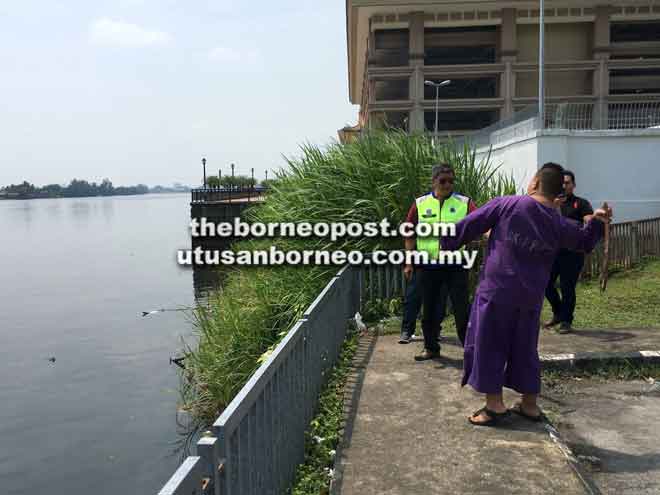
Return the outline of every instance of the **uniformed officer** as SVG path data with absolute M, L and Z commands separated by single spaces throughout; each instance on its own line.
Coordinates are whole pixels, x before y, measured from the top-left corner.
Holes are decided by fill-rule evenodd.
M 545 327 L 549 328 L 559 325 L 558 333 L 567 333 L 571 331 L 576 303 L 576 286 L 584 264 L 585 256 L 583 252 L 560 250 L 554 262 L 545 295 L 552 307 L 553 318 L 545 323 Z M 574 195 L 575 185 L 575 176 L 573 172 L 564 169 L 564 195 L 562 199 L 561 210 L 562 215 L 583 224 L 585 216 L 593 214 L 593 209 L 590 203 L 585 199 Z M 558 277 L 560 282 L 560 295 L 555 286 Z
M 424 336 L 424 351 L 414 359 L 425 360 L 439 356 L 440 348 L 438 341 L 441 324 L 445 316 L 447 296 L 451 299 L 459 339 L 463 345 L 469 314 L 468 271 L 459 266 L 436 264 L 429 264 L 416 267 L 406 265 L 403 272 L 409 281 L 415 270 L 423 307 L 422 316 L 422 328 Z M 432 191 L 416 199 L 408 212 L 407 221 L 414 225 L 421 223 L 457 223 L 477 207 L 470 198 L 452 191 L 455 178 L 454 170 L 447 164 L 442 163 L 432 168 Z M 426 251 L 431 259 L 437 259 L 439 255 L 439 238 L 434 236 L 405 238 L 406 250 Z

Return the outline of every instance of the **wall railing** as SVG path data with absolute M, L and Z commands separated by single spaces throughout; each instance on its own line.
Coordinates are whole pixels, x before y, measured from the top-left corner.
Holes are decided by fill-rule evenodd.
M 296 467 L 304 460 L 304 435 L 315 412 L 318 396 L 328 377 L 328 372 L 337 359 L 346 336 L 348 321 L 360 308 L 360 268 L 346 266 L 332 279 L 259 369 L 255 373 L 214 423 L 211 436 L 201 438 L 197 444 L 197 455 L 187 458 L 159 493 L 159 495 L 203 495 L 212 493 L 225 495 L 276 494 L 284 493 L 294 480 Z

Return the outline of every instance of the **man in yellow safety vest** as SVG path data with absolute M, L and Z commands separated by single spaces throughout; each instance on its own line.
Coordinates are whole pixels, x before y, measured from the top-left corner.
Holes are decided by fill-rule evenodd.
M 438 341 L 441 324 L 445 316 L 447 296 L 451 299 L 459 340 L 464 343 L 469 313 L 468 272 L 461 266 L 429 263 L 415 267 L 409 264 L 404 267 L 404 275 L 409 282 L 416 278 L 423 306 L 422 319 L 422 328 L 424 336 L 424 351 L 414 358 L 420 361 L 439 357 L 440 347 Z M 416 199 L 408 213 L 407 222 L 416 226 L 422 223 L 434 224 L 441 223 L 457 223 L 477 208 L 470 198 L 452 191 L 455 178 L 454 171 L 448 164 L 443 163 L 432 167 L 432 191 Z M 405 246 L 408 251 L 422 251 L 428 254 L 429 259 L 438 260 L 440 252 L 439 237 L 435 236 L 422 237 L 414 235 L 405 239 Z M 412 316 L 404 313 L 404 321 Z M 404 337 L 402 328 L 402 341 Z

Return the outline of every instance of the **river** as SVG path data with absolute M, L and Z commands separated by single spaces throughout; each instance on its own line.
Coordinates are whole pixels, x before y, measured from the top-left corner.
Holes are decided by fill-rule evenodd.
M 177 426 L 178 373 L 168 359 L 181 349 L 181 338 L 191 336 L 192 326 L 183 312 L 165 312 L 143 317 L 141 312 L 162 308 L 173 309 L 191 306 L 195 300 L 192 271 L 176 265 L 176 249 L 189 247 L 189 194 L 173 194 L 98 198 L 0 201 L 0 340 L 0 492 L 4 495 L 65 494 L 69 495 L 134 494 L 156 493 L 179 465 L 179 454 L 172 454 L 180 437 Z

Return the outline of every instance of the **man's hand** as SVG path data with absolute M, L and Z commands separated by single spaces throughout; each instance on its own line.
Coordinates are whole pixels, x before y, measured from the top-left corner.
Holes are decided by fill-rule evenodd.
M 612 218 L 613 214 L 612 208 L 607 205 L 605 202 L 602 207 L 595 210 L 592 218 L 596 219 L 604 223 L 610 223 Z
M 405 279 L 408 281 L 410 281 L 412 277 L 413 271 L 413 266 L 410 264 L 406 264 L 404 267 L 403 271 Z
M 588 215 L 584 217 L 584 221 L 586 222 L 590 220 L 598 220 L 604 223 L 610 223 L 612 220 L 612 208 L 604 204 L 603 207 L 599 208 L 595 211 L 594 211 L 592 215 Z
M 567 199 L 565 194 L 560 194 L 562 195 L 557 196 L 554 201 L 554 204 L 556 208 L 560 208 L 564 203 L 565 205 L 566 199 Z

